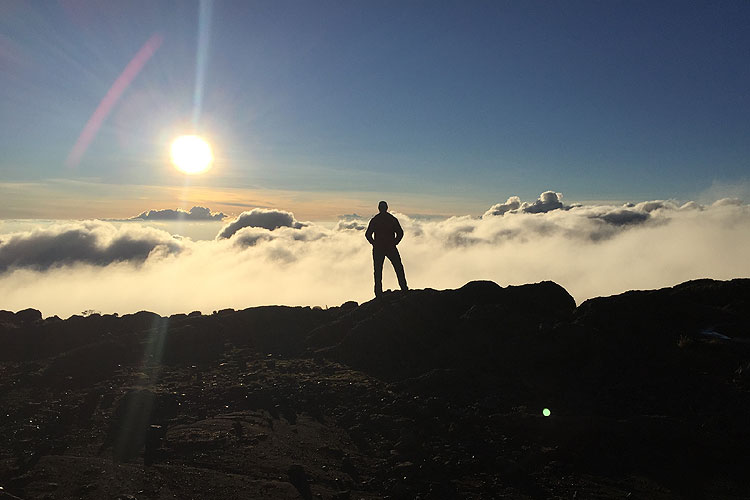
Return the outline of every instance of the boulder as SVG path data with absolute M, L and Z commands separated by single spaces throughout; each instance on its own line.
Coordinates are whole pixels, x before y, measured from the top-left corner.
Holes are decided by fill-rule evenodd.
M 16 319 L 21 323 L 29 324 L 37 322 L 42 320 L 42 315 L 40 311 L 32 308 L 28 308 L 17 312 L 15 315 Z
M 464 367 L 479 363 L 482 367 L 495 362 L 495 355 L 509 342 L 514 342 L 521 336 L 539 333 L 540 326 L 566 320 L 575 309 L 575 301 L 561 286 L 551 282 L 504 288 L 490 281 L 475 281 L 455 290 L 436 291 L 431 289 L 387 293 L 312 331 L 306 340 L 308 348 L 323 355 L 388 380 L 412 377 L 436 368 Z

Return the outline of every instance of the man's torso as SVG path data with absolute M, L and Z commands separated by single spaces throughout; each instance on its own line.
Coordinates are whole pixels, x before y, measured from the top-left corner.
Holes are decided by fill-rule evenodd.
M 397 229 L 399 226 L 397 219 L 392 214 L 385 212 L 387 213 L 380 213 L 373 217 L 369 224 L 374 234 L 374 238 L 375 246 L 380 248 L 396 246 L 395 245 Z

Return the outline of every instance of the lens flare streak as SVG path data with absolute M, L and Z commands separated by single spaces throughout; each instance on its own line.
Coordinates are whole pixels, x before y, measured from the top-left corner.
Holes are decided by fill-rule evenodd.
M 66 165 L 72 167 L 78 165 L 82 157 L 95 137 L 104 121 L 110 113 L 122 95 L 163 42 L 163 37 L 159 34 L 153 34 L 144 44 L 135 55 L 115 81 L 86 124 L 67 158 Z
M 202 111 L 203 93 L 205 78 L 207 56 L 208 52 L 210 37 L 210 31 L 212 12 L 212 5 L 210 0 L 201 0 L 199 6 L 198 35 L 196 62 L 196 76 L 193 101 L 193 114 L 192 118 L 193 126 L 196 128 Z

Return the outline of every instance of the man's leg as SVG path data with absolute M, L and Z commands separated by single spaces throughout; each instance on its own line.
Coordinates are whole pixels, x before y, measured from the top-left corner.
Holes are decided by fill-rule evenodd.
M 373 254 L 374 276 L 374 287 L 375 295 L 378 296 L 382 294 L 382 273 L 383 265 L 386 253 L 373 247 Z
M 398 281 L 400 288 L 404 291 L 408 290 L 405 274 L 402 262 L 397 248 L 394 247 L 388 251 L 387 255 L 393 266 L 397 276 Z M 381 272 L 382 270 L 382 261 L 381 263 Z

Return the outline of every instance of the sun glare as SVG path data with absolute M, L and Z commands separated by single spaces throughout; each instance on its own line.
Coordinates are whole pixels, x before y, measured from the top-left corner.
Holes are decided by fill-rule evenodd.
M 214 159 L 210 145 L 201 137 L 194 135 L 185 135 L 179 137 L 172 142 L 170 155 L 172 162 L 178 170 L 186 174 L 192 175 L 202 173 L 209 169 Z

